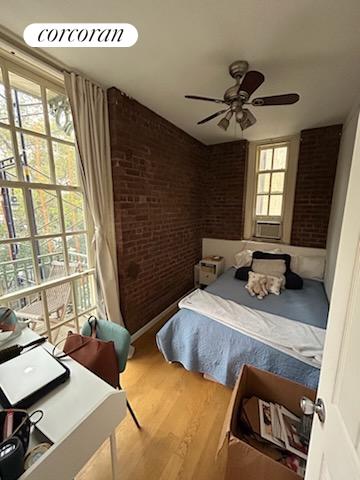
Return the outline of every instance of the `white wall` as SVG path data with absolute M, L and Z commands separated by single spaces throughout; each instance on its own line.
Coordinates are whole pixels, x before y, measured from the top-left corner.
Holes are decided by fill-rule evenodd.
M 346 120 L 343 129 L 340 147 L 335 181 L 333 195 L 332 205 L 329 222 L 326 247 L 327 253 L 325 279 L 325 285 L 328 297 L 330 300 L 332 289 L 341 230 L 343 217 L 343 213 L 346 197 L 353 152 L 355 138 L 359 116 L 359 105 L 357 104 L 353 109 Z

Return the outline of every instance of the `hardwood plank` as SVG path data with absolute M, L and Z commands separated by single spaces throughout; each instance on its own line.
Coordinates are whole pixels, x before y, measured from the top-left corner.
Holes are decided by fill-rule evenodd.
M 158 325 L 135 342 L 136 352 L 134 358 L 128 361 L 126 371 L 123 375 L 121 381 L 128 394 L 128 398 L 143 428 L 138 431 L 129 414 L 116 431 L 121 476 L 122 480 L 222 480 L 224 472 L 224 462 L 215 458 L 220 433 L 231 393 L 230 389 L 204 379 L 200 374 L 187 371 L 179 365 L 167 363 L 157 348 L 155 338 L 156 331 L 162 326 Z M 76 480 L 111 480 L 111 475 L 109 442 L 105 442 L 79 474 Z

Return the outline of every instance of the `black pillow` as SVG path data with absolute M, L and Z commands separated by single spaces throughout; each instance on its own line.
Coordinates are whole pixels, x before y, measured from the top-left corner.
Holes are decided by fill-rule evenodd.
M 287 289 L 302 289 L 303 287 L 303 279 L 297 274 L 291 271 L 289 271 L 285 273 L 286 284 L 285 287 Z
M 241 280 L 248 281 L 248 275 L 251 270 L 251 267 L 249 266 L 247 267 L 241 267 L 236 270 L 235 274 L 235 278 Z

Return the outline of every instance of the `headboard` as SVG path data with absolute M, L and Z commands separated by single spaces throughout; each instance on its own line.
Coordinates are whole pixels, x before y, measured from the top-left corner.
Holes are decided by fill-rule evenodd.
M 266 251 L 278 248 L 283 252 L 291 255 L 320 256 L 326 257 L 326 249 L 302 247 L 283 244 L 262 242 L 243 240 L 229 240 L 205 238 L 202 241 L 202 253 L 203 257 L 214 255 L 220 255 L 224 257 L 225 261 L 225 268 L 229 268 L 234 265 L 234 258 L 235 254 L 245 249 Z

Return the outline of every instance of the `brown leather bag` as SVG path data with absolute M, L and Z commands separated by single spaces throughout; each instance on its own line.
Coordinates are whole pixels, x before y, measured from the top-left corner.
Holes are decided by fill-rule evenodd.
M 61 359 L 68 355 L 82 365 L 106 382 L 115 388 L 119 387 L 119 378 L 118 363 L 115 349 L 113 341 L 104 341 L 96 338 L 96 330 L 97 322 L 95 317 L 94 322 L 89 322 L 91 326 L 91 336 L 89 337 L 69 331 L 65 343 L 63 351 L 64 353 L 56 358 Z

